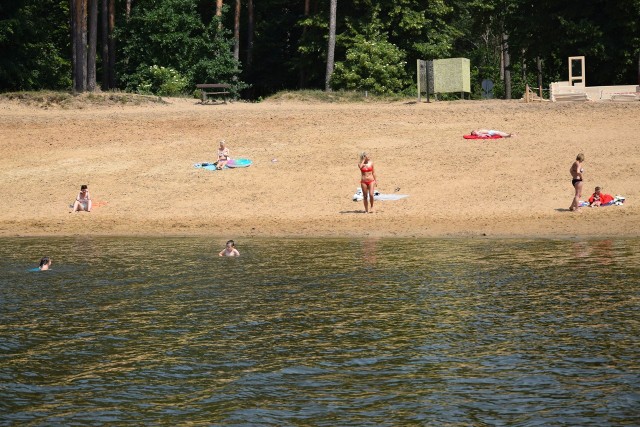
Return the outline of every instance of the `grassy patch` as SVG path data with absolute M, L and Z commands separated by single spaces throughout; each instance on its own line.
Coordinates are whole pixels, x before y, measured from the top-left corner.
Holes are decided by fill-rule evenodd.
M 319 90 L 301 90 L 297 91 L 281 91 L 265 99 L 265 101 L 296 101 L 307 102 L 330 103 L 356 103 L 369 102 L 373 103 L 378 102 L 391 102 L 406 101 L 408 98 L 404 95 L 381 95 L 365 94 L 365 92 L 345 91 L 337 91 L 327 92 Z
M 52 91 L 36 91 L 32 92 L 10 92 L 0 94 L 0 101 L 8 100 L 31 106 L 35 106 L 45 108 L 56 107 L 66 109 L 81 109 L 85 107 L 92 106 L 131 105 L 157 104 L 155 103 L 166 104 L 166 102 L 159 97 L 120 92 L 104 92 L 75 94 L 70 92 Z

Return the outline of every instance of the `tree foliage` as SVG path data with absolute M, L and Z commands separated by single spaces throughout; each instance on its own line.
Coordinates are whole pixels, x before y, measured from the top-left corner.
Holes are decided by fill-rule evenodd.
M 69 12 L 69 3 L 65 0 L 15 0 L 0 3 L 0 90 L 17 90 L 56 89 L 69 88 L 71 84 L 70 37 L 67 23 Z
M 520 96 L 526 84 L 537 86 L 537 64 L 541 63 L 543 84 L 567 79 L 567 57 L 585 55 L 587 85 L 638 84 L 638 63 L 640 56 L 640 0 L 564 0 L 339 0 L 337 8 L 334 87 L 382 92 L 400 92 L 410 90 L 415 83 L 415 60 L 454 57 L 470 58 L 472 66 L 472 91 L 478 96 L 482 79 L 489 78 L 494 81 L 496 95 L 504 92 L 501 64 L 503 35 L 508 35 L 513 97 Z M 125 0 L 116 0 L 117 73 L 119 89 L 142 90 L 159 76 L 164 82 L 186 80 L 183 91 L 190 92 L 195 83 L 224 82 L 234 84 L 238 92 L 248 85 L 253 88 L 244 94 L 257 97 L 285 89 L 324 87 L 329 27 L 329 0 L 253 0 L 252 67 L 241 67 L 247 59 L 247 1 L 242 1 L 239 62 L 233 56 L 234 1 L 226 0 L 220 17 L 216 16 L 216 0 L 135 0 L 129 17 L 125 16 Z M 68 0 L 14 0 L 0 3 L 0 90 L 71 88 L 70 12 Z M 150 90 L 159 91 L 162 84 L 155 82 Z

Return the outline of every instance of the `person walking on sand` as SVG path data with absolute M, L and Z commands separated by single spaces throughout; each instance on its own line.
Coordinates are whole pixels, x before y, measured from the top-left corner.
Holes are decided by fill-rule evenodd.
M 360 161 L 358 166 L 361 172 L 361 187 L 363 195 L 363 200 L 365 213 L 374 213 L 374 194 L 377 181 L 373 162 L 367 152 L 362 152 L 360 155 Z
M 239 251 L 235 248 L 235 244 L 233 240 L 228 240 L 225 247 L 219 254 L 219 256 L 227 256 L 231 257 L 240 256 Z
M 52 259 L 48 257 L 44 256 L 40 261 L 39 268 L 40 271 L 49 270 L 50 267 L 52 263 Z
M 226 146 L 225 140 L 221 140 L 219 144 L 218 155 L 218 160 L 216 164 L 216 169 L 220 170 L 221 169 L 225 167 L 230 158 L 229 157 L 229 150 Z
M 84 210 L 84 211 L 91 212 L 92 203 L 91 199 L 87 185 L 81 185 L 80 191 L 73 205 L 72 212 L 76 212 Z
M 582 195 L 583 181 L 583 176 L 584 168 L 581 166 L 584 161 L 584 153 L 579 153 L 576 157 L 575 161 L 572 165 L 570 169 L 570 173 L 572 177 L 572 185 L 575 191 L 574 197 L 569 210 L 575 212 L 579 210 L 579 202 Z

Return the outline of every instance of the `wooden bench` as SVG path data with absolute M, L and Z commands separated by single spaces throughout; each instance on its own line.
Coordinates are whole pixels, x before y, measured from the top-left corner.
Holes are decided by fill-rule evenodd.
M 207 103 L 209 95 L 213 98 L 222 97 L 225 105 L 227 101 L 227 95 L 231 95 L 229 90 L 232 86 L 229 84 L 197 84 L 196 88 L 201 90 L 201 94 L 202 104 Z

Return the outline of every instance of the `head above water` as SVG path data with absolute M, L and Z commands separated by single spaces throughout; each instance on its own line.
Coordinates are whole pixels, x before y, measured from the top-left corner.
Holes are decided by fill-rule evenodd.
M 42 266 L 49 265 L 51 263 L 51 259 L 49 257 L 45 256 L 40 261 L 39 267 L 44 267 Z
M 226 246 L 229 248 L 235 248 L 235 244 L 233 240 L 229 240 L 228 242 L 227 240 Z
M 577 161 L 582 162 L 584 161 L 585 157 L 583 153 L 579 153 L 576 158 Z

